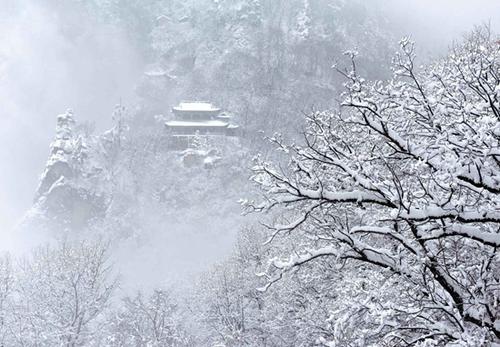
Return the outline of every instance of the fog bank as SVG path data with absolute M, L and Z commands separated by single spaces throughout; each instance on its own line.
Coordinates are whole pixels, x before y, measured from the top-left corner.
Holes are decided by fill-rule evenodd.
M 72 9 L 50 6 L 43 1 L 0 0 L 0 91 L 0 230 L 5 231 L 14 225 L 29 207 L 48 153 L 48 147 L 54 133 L 55 116 L 69 108 L 73 109 L 81 121 L 94 121 L 100 130 L 108 125 L 113 106 L 121 101 L 125 104 L 132 104 L 135 83 L 142 70 L 142 59 L 124 33 L 118 28 L 105 25 L 88 16 L 76 6 Z

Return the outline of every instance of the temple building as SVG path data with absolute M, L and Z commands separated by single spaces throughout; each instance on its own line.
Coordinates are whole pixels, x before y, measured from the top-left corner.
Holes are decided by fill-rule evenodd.
M 186 137 L 197 135 L 208 135 L 235 136 L 238 126 L 230 124 L 230 117 L 221 112 L 221 109 L 208 102 L 181 102 L 179 105 L 172 108 L 174 119 L 166 122 L 165 125 L 171 135 L 177 137 Z

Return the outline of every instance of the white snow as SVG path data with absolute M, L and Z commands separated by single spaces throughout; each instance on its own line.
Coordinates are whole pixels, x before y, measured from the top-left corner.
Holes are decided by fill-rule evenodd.
M 220 109 L 216 107 L 212 104 L 207 102 L 182 102 L 177 106 L 172 109 L 179 111 L 219 111 Z
M 160 69 L 153 69 L 155 70 L 150 70 L 143 73 L 146 75 L 152 77 L 157 77 L 166 76 L 167 74 L 168 73 L 164 70 Z

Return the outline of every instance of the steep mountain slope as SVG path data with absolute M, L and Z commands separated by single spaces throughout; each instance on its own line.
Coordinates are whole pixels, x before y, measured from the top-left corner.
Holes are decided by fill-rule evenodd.
M 150 73 L 138 90 L 144 98 L 146 111 L 162 113 L 165 108 L 181 99 L 213 100 L 236 114 L 249 139 L 253 142 L 259 142 L 258 130 L 295 132 L 300 131 L 302 114 L 311 110 L 330 108 L 336 105 L 335 91 L 341 86 L 342 77 L 332 66 L 345 50 L 358 49 L 362 56 L 360 66 L 372 76 L 382 76 L 388 72 L 384 68 L 389 51 L 388 42 L 394 42 L 385 27 L 385 22 L 375 9 L 361 1 L 306 1 L 302 0 L 284 1 L 255 0 L 251 1 L 197 1 L 181 2 L 162 6 L 156 13 L 155 23 L 149 36 L 156 59 Z
M 252 220 L 242 220 L 238 199 L 251 195 L 247 178 L 253 153 L 260 151 L 274 157 L 262 135 L 282 132 L 293 138 L 300 132 L 303 114 L 317 108 L 330 108 L 336 104 L 336 91 L 340 84 L 340 76 L 332 66 L 345 49 L 357 47 L 362 54 L 361 69 L 370 71 L 372 75 L 384 75 L 383 61 L 390 49 L 386 44 L 388 35 L 383 19 L 360 1 L 277 1 L 265 0 L 243 1 L 130 1 L 122 2 L 98 1 L 81 5 L 104 20 L 125 26 L 152 63 L 136 87 L 142 102 L 127 109 L 118 106 L 113 116 L 114 128 L 102 134 L 92 134 L 91 127 L 83 121 L 77 123 L 71 111 L 58 117 L 55 140 L 35 198 L 35 204 L 25 220 L 25 230 L 45 230 L 51 235 L 78 237 L 92 233 L 100 234 L 119 243 L 125 258 L 132 248 L 146 247 L 133 253 L 150 269 L 161 268 L 166 263 L 182 263 L 182 268 L 190 269 L 205 265 L 229 252 L 236 230 Z M 171 151 L 165 146 L 163 124 L 158 121 L 171 117 L 169 109 L 181 99 L 210 100 L 234 115 L 243 131 L 238 141 L 211 144 L 197 150 L 204 152 L 215 149 L 221 159 L 214 166 L 188 165 L 178 152 Z M 183 250 L 193 245 L 197 249 L 193 259 Z M 151 254 L 146 261 L 141 253 Z

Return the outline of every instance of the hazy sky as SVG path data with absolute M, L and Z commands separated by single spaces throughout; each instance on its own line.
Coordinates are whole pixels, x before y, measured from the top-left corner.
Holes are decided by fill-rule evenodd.
M 374 0 L 381 2 L 383 8 L 393 23 L 398 35 L 410 35 L 417 43 L 418 47 L 426 52 L 438 50 L 444 52 L 453 40 L 459 40 L 463 34 L 469 31 L 476 25 L 490 23 L 495 32 L 500 32 L 500 0 Z
M 71 107 L 79 120 L 95 120 L 100 128 L 108 125 L 113 106 L 121 100 L 126 104 L 131 99 L 136 81 L 142 70 L 141 59 L 120 31 L 90 21 L 77 13 L 59 13 L 39 5 L 44 1 L 0 0 L 0 231 L 13 225 L 29 206 L 48 155 L 49 145 L 54 133 L 56 116 Z
M 40 5 L 43 0 L 0 0 L 0 232 L 5 232 L 13 226 L 30 204 L 46 159 L 55 124 L 55 116 L 71 107 L 81 120 L 95 120 L 101 129 L 109 124 L 110 114 L 115 104 L 122 99 L 126 105 L 133 95 L 134 85 L 143 66 L 142 58 L 119 30 L 103 26 L 84 18 L 76 11 L 72 13 L 61 13 Z M 412 34 L 424 54 L 436 50 L 443 52 L 453 39 L 457 39 L 474 25 L 490 21 L 495 31 L 500 32 L 500 0 L 372 0 L 381 2 L 398 36 Z

